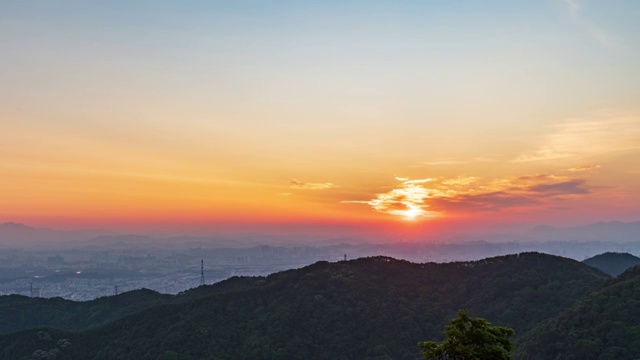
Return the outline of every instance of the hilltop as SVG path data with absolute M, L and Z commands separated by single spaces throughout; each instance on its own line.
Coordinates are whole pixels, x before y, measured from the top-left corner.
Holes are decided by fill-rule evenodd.
M 618 276 L 628 269 L 639 264 L 640 264 L 640 258 L 637 257 L 628 253 L 607 252 L 587 259 L 582 262 L 588 265 L 597 268 L 613 277 Z
M 5 359 L 29 358 L 36 350 L 64 352 L 71 359 L 171 359 L 211 359 L 224 358 L 247 359 L 356 359 L 367 358 L 390 359 L 419 359 L 417 341 L 442 338 L 442 326 L 462 307 L 476 315 L 490 319 L 493 323 L 512 327 L 522 335 L 542 322 L 568 308 L 579 299 L 608 281 L 608 275 L 574 260 L 538 253 L 523 253 L 467 262 L 417 264 L 385 257 L 373 257 L 333 263 L 321 262 L 299 269 L 280 272 L 267 277 L 233 278 L 218 284 L 194 289 L 200 293 L 184 294 L 163 303 L 80 332 L 49 328 L 33 329 L 0 336 L 0 348 Z M 62 349 L 58 343 L 62 338 L 73 345 Z

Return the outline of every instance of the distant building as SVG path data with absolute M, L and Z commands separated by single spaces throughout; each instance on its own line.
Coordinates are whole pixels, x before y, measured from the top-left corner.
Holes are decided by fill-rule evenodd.
M 51 256 L 47 257 L 47 264 L 50 266 L 61 266 L 65 264 L 64 257 L 60 256 L 61 255 L 57 255 L 55 256 Z

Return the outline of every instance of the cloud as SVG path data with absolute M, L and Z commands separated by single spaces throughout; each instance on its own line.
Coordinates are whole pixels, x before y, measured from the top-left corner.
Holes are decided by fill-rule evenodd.
M 530 153 L 521 154 L 510 162 L 514 163 L 553 160 L 564 158 L 587 157 L 613 155 L 624 153 L 631 153 L 640 151 L 640 116 L 627 116 L 621 117 L 607 116 L 595 119 L 571 119 L 550 127 L 550 132 L 542 138 L 538 149 Z
M 598 165 L 588 165 L 584 166 L 574 167 L 567 169 L 567 171 L 572 172 L 577 172 L 588 171 L 600 168 L 602 166 Z
M 452 186 L 460 185 L 464 186 L 469 185 L 475 182 L 480 178 L 476 177 L 463 177 L 459 176 L 459 177 L 442 181 L 441 183 L 445 185 Z
M 572 154 L 568 153 L 562 153 L 552 149 L 544 149 L 536 151 L 532 154 L 523 154 L 519 156 L 515 159 L 510 162 L 518 163 L 523 162 L 543 161 L 557 159 L 572 156 Z
M 565 0 L 565 2 L 567 5 L 569 9 L 570 13 L 574 13 L 578 12 L 580 8 L 579 1 L 577 0 Z
M 419 164 L 410 166 L 413 168 L 417 168 L 427 166 L 440 166 L 455 165 L 468 164 L 474 162 L 495 162 L 496 160 L 492 158 L 480 157 L 476 157 L 470 160 L 453 160 L 447 159 L 443 160 L 429 161 L 423 162 Z
M 446 212 L 475 211 L 495 211 L 500 209 L 534 205 L 540 204 L 540 200 L 533 197 L 520 194 L 514 194 L 504 191 L 493 192 L 474 194 L 461 194 L 457 196 L 451 197 L 436 198 L 433 202 L 433 207 L 439 211 Z
M 451 213 L 469 211 L 496 211 L 509 208 L 532 206 L 541 206 L 556 200 L 564 200 L 578 196 L 586 196 L 592 192 L 584 179 L 571 178 L 565 175 L 549 174 L 545 173 L 506 178 L 486 179 L 470 176 L 462 176 L 454 178 L 432 178 L 413 180 L 401 177 L 396 178 L 400 183 L 397 187 L 384 193 L 376 194 L 372 200 L 359 200 L 343 201 L 343 203 L 367 204 L 375 211 L 392 215 L 397 215 L 409 218 L 431 216 L 436 216 L 442 213 Z
M 492 158 L 482 157 L 477 157 L 473 159 L 473 160 L 477 162 L 496 162 L 497 160 Z
M 583 180 L 573 180 L 564 182 L 549 184 L 541 184 L 529 187 L 528 190 L 532 192 L 540 193 L 567 194 L 587 194 L 591 192 L 583 186 L 585 181 Z
M 307 183 L 300 181 L 296 179 L 294 179 L 289 182 L 289 187 L 295 189 L 317 190 L 328 189 L 338 187 L 338 186 L 332 183 Z
M 627 47 L 619 37 L 605 30 L 596 24 L 586 16 L 584 14 L 584 10 L 583 3 L 578 0 L 564 0 L 571 19 L 574 23 L 585 31 L 595 40 L 604 47 L 611 50 L 616 49 L 625 48 Z
M 449 165 L 462 164 L 466 163 L 465 161 L 453 160 L 442 160 L 440 161 L 432 161 L 424 162 L 421 164 L 426 165 L 434 166 Z
M 526 181 L 543 181 L 549 179 L 556 179 L 559 177 L 558 176 L 546 173 L 541 173 L 543 174 L 526 175 L 520 176 L 516 178 L 517 180 Z
M 417 217 L 421 217 L 428 216 L 432 213 L 426 209 L 429 206 L 423 201 L 430 197 L 430 190 L 421 185 L 433 181 L 432 178 L 413 180 L 396 176 L 396 180 L 401 181 L 401 186 L 386 193 L 377 194 L 375 198 L 367 201 L 343 201 L 343 203 L 357 203 L 370 205 L 375 211 L 392 215 L 398 215 L 410 219 Z
M 435 197 L 429 202 L 436 211 L 448 212 L 471 211 L 495 211 L 507 208 L 541 205 L 548 201 L 568 195 L 585 195 L 592 192 L 586 187 L 584 179 L 567 179 L 567 177 L 550 174 L 536 174 L 504 179 L 493 179 L 484 184 L 480 184 L 476 187 L 467 189 L 467 191 L 456 192 L 450 196 Z
M 396 178 L 396 180 L 403 181 L 403 183 L 408 185 L 411 184 L 420 184 L 434 181 L 434 179 L 430 178 L 420 179 L 414 180 L 410 180 L 407 178 Z

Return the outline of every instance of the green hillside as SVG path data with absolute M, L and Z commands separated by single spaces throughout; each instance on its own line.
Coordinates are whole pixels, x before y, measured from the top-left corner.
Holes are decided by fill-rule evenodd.
M 618 276 L 628 269 L 639 264 L 640 264 L 640 258 L 637 257 L 628 253 L 607 252 L 582 261 L 588 265 L 597 268 L 613 277 Z
M 628 270 L 602 288 L 592 293 L 582 301 L 553 319 L 536 328 L 531 334 L 526 337 L 521 349 L 522 354 L 518 359 L 525 360 L 573 360 L 588 360 L 592 359 L 605 360 L 636 359 L 640 358 L 640 265 Z
M 0 333 L 8 333 L 31 328 L 42 327 L 49 327 L 70 330 L 82 330 L 101 325 L 158 305 L 186 302 L 198 298 L 231 291 L 243 290 L 252 287 L 257 278 L 235 278 L 234 279 L 220 282 L 211 286 L 203 286 L 189 290 L 176 296 L 162 294 L 146 289 L 132 291 L 113 296 L 102 297 L 91 301 L 78 302 L 57 298 L 34 298 L 18 295 L 0 296 L 0 329 Z
M 30 328 L 46 326 L 72 330 L 78 330 L 103 324 L 156 305 L 161 304 L 169 300 L 170 296 L 164 295 L 148 290 L 138 290 L 121 294 L 117 296 L 103 297 L 92 301 L 82 302 L 77 302 L 56 298 L 47 299 L 43 298 L 32 298 L 18 295 L 0 296 L 0 318 L 4 320 L 0 322 L 0 333 L 6 333 Z
M 30 359 L 36 350 L 58 352 L 59 358 L 80 359 L 392 359 L 419 359 L 417 343 L 424 340 L 442 338 L 442 329 L 461 307 L 476 315 L 489 319 L 492 323 L 512 327 L 521 335 L 542 321 L 559 313 L 608 280 L 606 275 L 577 261 L 538 253 L 525 253 L 476 261 L 444 264 L 416 264 L 384 257 L 367 258 L 335 263 L 320 262 L 301 269 L 282 272 L 263 278 L 230 279 L 225 285 L 234 291 L 225 291 L 192 300 L 152 307 L 103 326 L 79 332 L 72 332 L 49 329 L 28 330 L 0 337 L 0 355 L 5 359 Z M 233 286 L 236 281 L 244 282 L 240 287 Z

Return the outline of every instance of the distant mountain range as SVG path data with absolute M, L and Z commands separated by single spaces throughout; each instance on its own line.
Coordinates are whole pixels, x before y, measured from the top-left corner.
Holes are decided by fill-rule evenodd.
M 186 246 L 198 246 L 205 245 L 221 247 L 228 246 L 248 246 L 268 243 L 275 240 L 272 235 L 249 234 L 198 236 L 157 236 L 133 234 L 117 234 L 107 230 L 93 230 L 63 231 L 32 227 L 22 224 L 7 222 L 0 225 L 0 247 L 48 247 L 107 246 L 137 246 L 149 245 L 174 246 L 178 244 Z M 505 232 L 478 233 L 458 236 L 452 238 L 440 239 L 446 243 L 459 243 L 482 242 L 495 243 L 516 242 L 520 243 L 579 242 L 603 242 L 620 244 L 640 242 L 640 221 L 636 222 L 604 222 L 574 227 L 565 227 L 538 226 L 523 230 L 515 230 L 511 227 Z M 321 246 L 352 245 L 364 245 L 367 241 L 355 241 L 351 239 L 341 239 L 339 243 L 334 240 L 312 242 Z M 290 245 L 301 244 L 293 240 L 289 240 Z
M 319 262 L 301 269 L 285 271 L 265 277 L 235 277 L 213 285 L 200 287 L 175 296 L 163 295 L 149 291 L 139 291 L 78 303 L 57 299 L 35 299 L 18 296 L 0 296 L 0 318 L 5 319 L 0 338 L 0 359 L 28 359 L 49 354 L 71 359 L 420 359 L 417 341 L 442 339 L 442 328 L 462 308 L 495 324 L 513 327 L 517 331 L 518 359 L 632 359 L 640 356 L 640 347 L 624 347 L 625 342 L 632 344 L 639 319 L 640 271 L 636 266 L 614 279 L 597 269 L 571 259 L 538 253 L 522 253 L 466 262 L 416 264 L 381 256 L 338 262 Z M 562 346 L 582 352 L 575 358 Z
M 110 234 L 110 232 L 105 230 L 89 230 L 67 231 L 55 230 L 44 228 L 38 228 L 12 222 L 6 222 L 0 225 L 0 246 L 5 247 L 31 247 L 36 246 L 40 248 L 67 246 L 76 246 L 77 242 L 86 240 L 97 236 Z
M 527 234 L 536 240 L 551 241 L 606 241 L 623 243 L 628 242 L 636 242 L 640 241 L 640 221 L 636 222 L 601 222 L 581 226 L 564 228 L 547 226 L 538 226 L 528 231 Z
M 28 248 L 37 247 L 38 249 L 86 246 L 109 247 L 123 247 L 152 245 L 157 246 L 181 246 L 200 245 L 204 243 L 214 243 L 219 246 L 240 245 L 247 245 L 236 238 L 220 237 L 195 237 L 185 236 L 163 237 L 133 234 L 116 234 L 109 230 L 94 229 L 71 231 L 54 230 L 45 228 L 38 228 L 12 222 L 0 223 L 0 247 Z

